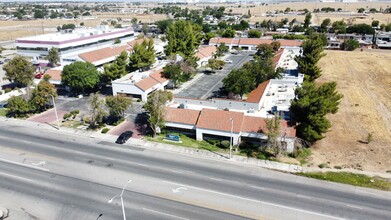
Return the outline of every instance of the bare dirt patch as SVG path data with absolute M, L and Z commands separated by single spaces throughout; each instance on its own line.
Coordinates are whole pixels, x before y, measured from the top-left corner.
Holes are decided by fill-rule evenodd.
M 323 71 L 322 77 L 318 80 L 319 82 L 334 81 L 338 82 L 338 91 L 344 95 L 337 114 L 328 116 L 333 126 L 324 139 L 318 142 L 314 147 L 310 163 L 316 166 L 322 163 L 330 162 L 330 166 L 339 166 L 376 172 L 385 172 L 391 170 L 391 67 L 391 51 L 379 50 L 370 50 L 362 51 L 358 50 L 353 52 L 341 51 L 326 51 L 327 55 L 318 62 Z M 368 144 L 364 143 L 369 132 L 373 134 L 373 141 Z

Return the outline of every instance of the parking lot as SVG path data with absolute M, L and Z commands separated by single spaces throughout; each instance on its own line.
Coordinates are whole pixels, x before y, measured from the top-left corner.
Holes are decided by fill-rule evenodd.
M 227 57 L 227 59 L 232 60 L 232 63 L 227 63 L 222 70 L 217 70 L 216 73 L 209 74 L 205 74 L 192 83 L 186 88 L 181 91 L 174 96 L 178 97 L 189 98 L 202 99 L 206 99 L 214 97 L 220 97 L 219 89 L 223 86 L 222 80 L 228 75 L 231 70 L 240 68 L 245 63 L 251 60 L 253 57 L 249 56 L 255 52 L 241 51 L 239 54 L 235 55 L 232 54 Z

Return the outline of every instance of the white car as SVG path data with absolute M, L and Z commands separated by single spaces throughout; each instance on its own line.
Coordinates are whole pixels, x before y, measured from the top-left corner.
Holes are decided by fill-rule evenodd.
M 230 65 L 233 61 L 229 59 L 224 60 L 225 63 L 230 63 Z

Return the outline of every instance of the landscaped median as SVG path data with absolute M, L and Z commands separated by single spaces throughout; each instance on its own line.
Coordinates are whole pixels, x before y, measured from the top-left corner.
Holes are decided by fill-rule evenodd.
M 334 172 L 328 171 L 330 172 L 313 172 L 299 173 L 295 173 L 298 175 L 317 179 L 335 182 L 353 185 L 363 187 L 372 188 L 380 190 L 391 191 L 391 179 L 387 179 L 379 177 L 370 177 L 366 175 L 362 174 L 358 174 L 346 172 Z

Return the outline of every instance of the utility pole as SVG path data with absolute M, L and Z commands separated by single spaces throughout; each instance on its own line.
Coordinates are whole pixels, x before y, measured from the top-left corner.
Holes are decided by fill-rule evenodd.
M 54 98 L 55 97 L 51 96 L 52 100 L 55 113 L 57 122 L 57 127 L 58 125 L 57 129 L 60 130 L 60 123 L 58 117 L 57 111 L 55 103 Z

